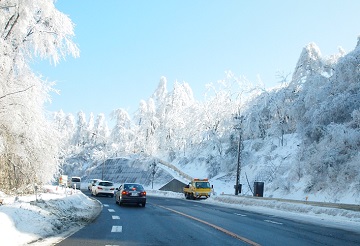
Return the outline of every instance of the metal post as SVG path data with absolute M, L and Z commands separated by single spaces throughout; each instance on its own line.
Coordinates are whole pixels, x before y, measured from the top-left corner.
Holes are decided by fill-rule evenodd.
M 236 119 L 240 119 L 240 123 L 238 127 L 235 129 L 239 130 L 239 134 L 238 149 L 237 167 L 236 179 L 235 190 L 235 195 L 238 195 L 239 193 L 240 180 L 241 168 L 241 156 L 242 138 L 242 123 L 243 117 L 241 116 L 237 116 Z
M 156 173 L 155 167 L 156 169 L 156 162 L 154 161 L 152 165 L 151 163 L 152 169 L 152 190 L 153 188 L 154 177 Z
M 237 167 L 236 181 L 235 190 L 235 195 L 238 195 L 239 191 L 240 178 L 241 166 L 241 139 L 242 141 L 241 136 L 242 138 L 241 130 L 240 130 L 238 146 L 238 150 Z
M 104 173 L 105 159 L 105 152 L 104 154 L 103 160 L 102 171 L 102 180 L 104 180 Z

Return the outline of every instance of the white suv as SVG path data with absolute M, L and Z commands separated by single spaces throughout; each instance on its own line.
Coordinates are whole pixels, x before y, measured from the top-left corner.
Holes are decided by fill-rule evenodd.
M 99 180 L 101 181 L 96 181 L 96 182 L 92 187 L 92 195 L 96 196 L 101 195 L 105 195 L 109 196 L 114 197 L 115 186 L 114 186 L 113 182 L 109 181 L 105 181 Z

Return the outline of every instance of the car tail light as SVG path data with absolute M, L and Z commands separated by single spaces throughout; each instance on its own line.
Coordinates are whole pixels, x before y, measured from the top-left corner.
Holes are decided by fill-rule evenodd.
M 128 193 L 128 192 L 124 190 L 123 192 L 122 190 L 122 195 L 127 195 Z
M 102 190 L 104 188 L 100 187 L 97 187 L 97 189 Z
M 146 196 L 146 192 L 144 191 L 142 192 L 141 193 L 142 196 Z
M 116 188 L 110 188 L 110 190 L 114 190 Z

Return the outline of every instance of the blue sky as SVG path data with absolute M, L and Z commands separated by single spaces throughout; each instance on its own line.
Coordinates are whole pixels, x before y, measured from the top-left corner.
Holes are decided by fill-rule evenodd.
M 71 18 L 75 25 L 75 41 L 80 49 L 80 57 L 76 59 L 69 57 L 55 67 L 44 61 L 33 64 L 33 69 L 49 80 L 58 82 L 55 87 L 61 91 L 61 95 L 51 94 L 53 102 L 45 106 L 48 111 L 57 111 L 61 109 L 66 113 L 76 114 L 81 110 L 88 116 L 91 111 L 95 114 L 104 113 L 108 120 L 110 112 L 115 109 L 124 108 L 131 114 L 136 110 L 141 99 L 148 99 L 157 87 L 161 76 L 166 76 L 170 90 L 175 81 L 189 83 L 197 100 L 202 100 L 206 84 L 223 79 L 226 71 L 230 70 L 238 76 L 242 75 L 255 83 L 259 75 L 266 87 L 272 87 L 278 83 L 277 72 L 292 73 L 303 47 L 312 41 L 318 45 L 323 55 L 327 56 L 337 52 L 338 46 L 343 47 L 347 52 L 354 49 L 360 32 L 360 1 L 339 0 L 295 1 L 283 0 L 265 1 L 253 1 L 175 0 L 129 1 L 115 0 L 99 1 L 79 0 L 75 1 L 57 0 L 56 7 Z

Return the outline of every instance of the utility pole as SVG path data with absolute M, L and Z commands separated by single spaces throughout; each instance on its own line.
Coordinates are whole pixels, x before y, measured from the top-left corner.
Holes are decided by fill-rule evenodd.
M 237 130 L 239 130 L 238 150 L 237 167 L 236 179 L 235 190 L 235 195 L 238 195 L 240 190 L 240 194 L 241 192 L 241 187 L 240 189 L 241 184 L 240 183 L 241 165 L 241 158 L 242 140 L 242 126 L 243 116 L 236 116 L 235 119 L 239 119 L 240 121 L 240 123 L 234 128 Z
M 104 176 L 105 162 L 105 154 L 104 152 L 103 158 L 102 171 L 102 178 L 100 179 L 104 180 Z

